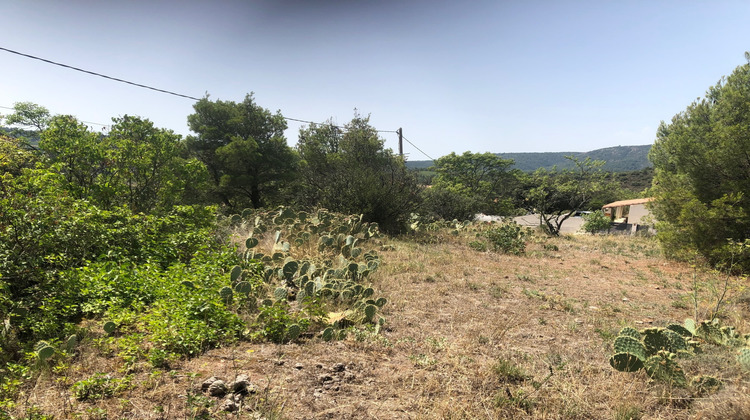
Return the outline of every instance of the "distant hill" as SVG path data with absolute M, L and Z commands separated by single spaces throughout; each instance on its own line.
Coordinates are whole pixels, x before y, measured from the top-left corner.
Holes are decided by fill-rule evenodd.
M 569 160 L 564 156 L 573 156 L 581 160 L 589 157 L 594 160 L 605 160 L 604 170 L 615 172 L 636 171 L 652 166 L 647 157 L 651 145 L 641 145 L 639 146 L 621 146 L 611 147 L 585 152 L 550 152 L 528 153 L 497 153 L 496 155 L 506 159 L 513 159 L 515 163 L 513 167 L 528 172 L 541 168 L 551 169 L 554 165 L 560 168 L 568 168 L 572 166 Z M 424 169 L 433 165 L 433 161 L 427 160 L 425 161 L 407 161 L 407 167 L 414 169 Z

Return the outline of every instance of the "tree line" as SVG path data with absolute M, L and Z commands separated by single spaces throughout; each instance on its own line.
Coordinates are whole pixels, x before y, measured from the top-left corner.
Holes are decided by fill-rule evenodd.
M 557 234 L 561 223 L 576 211 L 599 209 L 605 202 L 652 195 L 659 238 L 667 255 L 679 258 L 703 258 L 714 264 L 725 262 L 750 269 L 748 193 L 750 186 L 750 130 L 747 122 L 750 109 L 750 63 L 740 66 L 668 123 L 662 122 L 649 156 L 654 166 L 654 184 L 639 194 L 622 188 L 616 177 L 601 170 L 602 161 L 572 159 L 569 168 L 540 169 L 530 174 L 512 169 L 513 161 L 488 153 L 452 153 L 435 161 L 431 185 L 425 186 L 385 144 L 366 116 L 357 115 L 341 128 L 330 122 L 302 127 L 295 146 L 289 146 L 283 132 L 287 129 L 285 118 L 258 105 L 251 93 L 240 102 L 200 99 L 187 121 L 193 134 L 183 139 L 172 131 L 155 127 L 148 119 L 130 116 L 114 117 L 112 129 L 105 134 L 93 132 L 72 116 L 50 115 L 44 107 L 27 103 L 16 104 L 14 113 L 5 117 L 5 124 L 40 133 L 38 145 L 30 150 L 4 136 L 4 147 L 3 172 L 16 171 L 35 162 L 62 176 L 65 193 L 107 209 L 125 205 L 133 212 L 163 212 L 176 204 L 215 205 L 222 213 L 236 213 L 245 209 L 280 205 L 317 206 L 345 213 L 363 214 L 363 220 L 379 223 L 386 231 L 401 232 L 415 216 L 428 219 L 467 219 L 479 212 L 506 216 L 532 212 L 540 215 L 540 222 L 552 234 Z
M 183 138 L 170 130 L 155 127 L 148 119 L 129 115 L 113 118 L 113 124 L 107 133 L 92 132 L 84 123 L 69 115 L 51 115 L 44 107 L 29 103 L 16 103 L 15 112 L 5 118 L 5 124 L 38 132 L 38 145 L 24 149 L 40 164 L 63 177 L 63 189 L 72 197 L 86 200 L 105 210 L 124 206 L 137 213 L 166 212 L 174 205 L 215 205 L 226 214 L 279 205 L 326 208 L 337 212 L 362 214 L 365 221 L 378 223 L 385 231 L 402 232 L 413 217 L 469 220 L 479 212 L 507 216 L 534 211 L 553 215 L 558 223 L 545 223 L 553 235 L 559 231 L 559 224 L 574 211 L 599 206 L 619 193 L 597 162 L 575 160 L 575 169 L 541 170 L 529 175 L 511 168 L 513 161 L 487 153 L 450 154 L 437 160 L 435 167 L 437 175 L 430 187 L 422 185 L 414 172 L 406 168 L 404 159 L 385 147 L 382 139 L 367 117 L 357 114 L 341 128 L 330 122 L 305 126 L 301 129 L 295 147 L 289 146 L 285 137 L 286 121 L 279 111 L 274 113 L 258 105 L 250 93 L 240 102 L 202 99 L 194 105 L 194 113 L 188 116 L 188 125 L 194 134 Z

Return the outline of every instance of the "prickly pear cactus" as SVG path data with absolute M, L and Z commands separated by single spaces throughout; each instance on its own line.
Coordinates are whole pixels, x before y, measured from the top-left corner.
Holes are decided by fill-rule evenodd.
M 618 336 L 614 343 L 614 349 L 616 354 L 620 354 L 624 353 L 629 354 L 634 356 L 638 359 L 642 361 L 646 359 L 646 348 L 643 343 L 636 339 L 630 336 Z
M 376 313 L 377 309 L 378 308 L 374 305 L 370 304 L 366 306 L 365 307 L 364 309 L 366 321 L 368 322 L 372 321 Z
M 681 335 L 681 336 L 691 338 L 694 334 L 689 330 L 681 325 L 679 324 L 673 323 L 671 324 L 670 324 L 666 327 L 667 329 L 675 332 Z
M 291 280 L 294 275 L 297 271 L 299 266 L 298 262 L 294 260 L 287 260 L 282 269 L 282 271 L 283 277 L 287 279 L 287 280 Z
M 44 361 L 48 359 L 54 355 L 55 349 L 51 346 L 45 341 L 39 341 L 35 346 L 37 356 L 39 360 Z
M 750 347 L 744 347 L 738 350 L 737 359 L 743 369 L 748 370 L 750 370 Z
M 242 273 L 242 269 L 240 266 L 236 265 L 231 269 L 230 274 L 230 279 L 232 283 L 233 283 L 238 280 L 240 276 Z
M 690 318 L 686 318 L 684 322 L 684 327 L 694 336 L 695 336 L 697 331 L 697 327 L 695 321 Z
M 67 353 L 73 353 L 78 344 L 78 335 L 74 334 L 68 337 L 65 343 L 66 343 L 65 347 Z
M 325 328 L 322 332 L 321 336 L 324 341 L 331 341 L 334 337 L 334 329 L 331 327 Z
M 676 356 L 668 351 L 659 351 L 658 353 L 650 357 L 645 361 L 644 366 L 647 373 L 652 379 L 668 383 L 672 386 L 683 387 L 687 387 L 687 380 L 683 370 L 675 360 Z
M 717 323 L 713 322 L 709 322 L 703 321 L 697 329 L 696 334 L 699 337 L 710 343 L 718 345 L 722 345 L 726 342 L 726 338 L 719 327 Z
M 644 367 L 644 362 L 640 359 L 634 355 L 629 353 L 616 353 L 615 355 L 611 356 L 609 362 L 612 367 L 617 370 L 623 372 L 633 372 L 639 370 Z
M 671 352 L 677 354 L 682 351 L 687 351 L 688 349 L 687 343 L 684 337 L 678 333 L 672 330 L 666 329 L 661 330 L 662 335 L 666 338 L 668 345 L 666 349 Z
M 273 295 L 274 293 L 274 297 L 277 301 L 281 301 L 286 299 L 288 294 L 287 289 L 282 287 L 279 287 L 274 290 Z
M 669 343 L 667 337 L 662 333 L 664 329 L 656 328 L 649 328 L 644 330 L 643 331 L 643 342 L 646 348 L 646 355 L 649 356 L 655 355 L 658 351 L 670 348 L 669 347 Z
M 637 340 L 641 340 L 641 335 L 635 328 L 631 327 L 625 327 L 620 330 L 620 331 L 618 335 L 621 336 L 629 336 L 636 339 Z
M 235 291 L 238 293 L 244 294 L 248 294 L 252 291 L 252 287 L 250 283 L 246 281 L 241 281 L 237 283 L 235 287 Z
M 256 238 L 250 237 L 245 241 L 246 248 L 251 249 L 255 247 L 259 244 L 259 240 Z
M 301 332 L 301 327 L 297 324 L 291 324 L 287 329 L 287 335 L 289 340 L 292 341 L 296 340 L 299 336 Z
M 221 289 L 220 289 L 219 293 L 223 301 L 229 301 L 232 297 L 233 293 L 232 288 L 226 286 Z

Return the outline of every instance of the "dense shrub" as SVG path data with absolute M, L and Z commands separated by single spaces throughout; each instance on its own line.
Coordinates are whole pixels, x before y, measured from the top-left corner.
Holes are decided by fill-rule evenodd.
M 488 240 L 494 251 L 516 255 L 520 255 L 524 253 L 526 244 L 525 239 L 528 235 L 526 229 L 514 222 L 506 223 L 500 226 L 491 228 L 483 233 Z
M 583 215 L 584 223 L 581 228 L 586 232 L 593 234 L 600 231 L 606 230 L 610 228 L 612 224 L 611 219 L 601 211 L 596 211 L 591 213 Z

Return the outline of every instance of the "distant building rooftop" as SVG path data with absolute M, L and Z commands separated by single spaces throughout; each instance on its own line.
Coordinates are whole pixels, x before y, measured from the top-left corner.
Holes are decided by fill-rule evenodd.
M 638 198 L 640 199 L 623 200 L 610 203 L 601 207 L 603 208 L 609 208 L 634 205 L 644 204 L 655 199 L 653 198 Z

